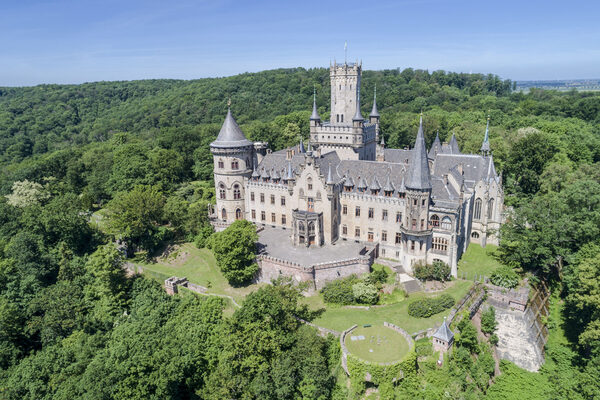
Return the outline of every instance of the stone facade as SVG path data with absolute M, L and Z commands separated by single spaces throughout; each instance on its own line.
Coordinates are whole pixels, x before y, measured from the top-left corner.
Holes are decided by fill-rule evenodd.
M 304 143 L 275 152 L 268 151 L 266 143 L 253 143 L 247 140 L 229 111 L 218 137 L 211 145 L 214 161 L 214 174 L 217 202 L 212 218 L 216 228 L 221 229 L 237 219 L 247 219 L 259 225 L 291 229 L 290 239 L 295 246 L 329 246 L 341 241 L 354 241 L 376 247 L 376 256 L 398 260 L 409 274 L 416 263 L 431 263 L 437 259 L 450 265 L 453 277 L 457 275 L 457 262 L 471 240 L 482 245 L 498 243 L 498 230 L 502 222 L 503 196 L 501 177 L 496 173 L 489 145 L 487 127 L 480 155 L 462 154 L 453 135 L 449 143 L 441 143 L 438 136 L 428 153 L 426 149 L 422 119 L 413 149 L 386 149 L 375 102 L 367 121 L 363 118 L 360 109 L 360 86 L 362 66 L 358 64 L 333 64 L 331 68 L 331 121 L 321 121 L 315 102 L 310 120 L 310 139 L 306 147 Z M 294 275 L 299 271 L 273 265 L 270 271 L 262 274 L 271 278 L 273 271 Z

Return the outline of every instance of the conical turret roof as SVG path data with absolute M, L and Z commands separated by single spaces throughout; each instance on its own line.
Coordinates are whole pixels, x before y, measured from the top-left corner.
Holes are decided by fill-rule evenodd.
M 299 149 L 300 153 L 304 153 L 306 152 L 303 141 L 301 139 L 300 142 Z
M 381 187 L 378 181 L 374 176 L 373 178 L 370 185 L 369 184 L 369 189 L 372 190 L 380 190 L 381 188 Z
M 352 178 L 349 176 L 348 175 L 345 179 L 344 184 L 345 187 L 352 187 L 354 186 L 354 182 Z
M 293 180 L 294 178 L 291 162 L 288 162 L 288 166 L 286 180 Z
M 330 185 L 334 184 L 334 182 L 332 176 L 331 164 L 329 164 L 328 173 L 327 177 L 326 184 Z
M 452 342 L 453 338 L 454 338 L 454 334 L 450 329 L 446 321 L 445 317 L 444 320 L 442 324 L 437 330 L 434 334 L 433 337 L 439 339 L 448 343 Z
M 487 122 L 484 139 L 480 150 L 482 153 L 487 154 L 490 152 L 489 133 L 489 125 L 490 119 L 488 116 L 487 121 Z
M 253 145 L 245 136 L 233 117 L 229 107 L 226 117 L 219 133 L 215 141 L 210 144 L 211 147 L 216 148 L 232 148 Z
M 452 154 L 461 154 L 456 137 L 454 133 L 453 132 L 451 139 L 449 143 L 450 149 Z
M 363 177 L 362 176 L 359 180 L 357 187 L 357 188 L 362 189 L 366 189 L 367 187 L 367 183 Z
M 357 93 L 356 112 L 353 118 L 353 121 L 363 121 L 364 119 L 361 113 L 360 106 L 360 89 L 359 87 Z
M 419 128 L 414 148 L 411 153 L 411 158 L 407 173 L 406 187 L 410 189 L 425 190 L 431 189 L 430 175 L 428 161 L 425 144 L 422 119 L 421 115 Z
M 310 120 L 320 121 L 321 119 L 318 113 L 316 102 L 316 89 L 314 90 L 313 101 L 313 109 L 312 114 L 310 118 Z
M 394 191 L 394 187 L 391 181 L 390 175 L 388 173 L 386 183 L 383 189 L 384 191 L 388 192 L 392 192 Z
M 441 150 L 441 143 L 439 137 L 439 132 L 440 131 L 436 132 L 436 136 L 428 154 L 429 158 L 433 159 Z
M 255 165 L 253 168 L 252 178 L 256 178 L 260 177 L 260 175 L 257 170 Z
M 378 111 L 376 103 L 376 85 L 374 91 L 374 95 L 373 106 L 371 112 L 369 116 L 372 117 L 380 117 L 380 115 L 378 112 Z

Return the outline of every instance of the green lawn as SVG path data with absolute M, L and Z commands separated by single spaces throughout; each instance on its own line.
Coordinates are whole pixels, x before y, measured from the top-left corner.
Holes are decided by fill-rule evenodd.
M 395 331 L 382 325 L 376 325 L 369 327 L 360 326 L 353 330 L 345 339 L 346 346 L 350 352 L 363 360 L 367 361 L 385 363 L 400 360 L 409 350 L 409 345 L 405 338 Z M 359 336 L 364 336 L 364 340 L 353 340 L 352 337 L 356 338 Z
M 484 248 L 479 245 L 474 243 L 470 243 L 466 251 L 462 256 L 458 264 L 458 277 L 462 278 L 464 273 L 466 274 L 465 279 L 473 279 L 477 275 L 483 275 L 489 277 L 492 272 L 501 265 L 497 259 L 493 257 L 492 253 L 497 249 L 497 246 L 492 245 L 488 245 Z
M 166 278 L 171 276 L 186 277 L 189 281 L 209 288 L 209 293 L 221 294 L 232 296 L 239 304 L 248 293 L 257 289 L 259 285 L 255 284 L 237 288 L 232 287 L 223 276 L 216 264 L 213 253 L 207 249 L 199 249 L 192 243 L 186 243 L 180 246 L 179 252 L 186 252 L 187 256 L 180 261 L 177 260 L 153 263 L 139 261 L 135 263 L 144 269 L 144 274 L 154 277 L 163 283 Z
M 313 321 L 318 325 L 341 332 L 355 324 L 360 325 L 370 324 L 375 325 L 383 325 L 384 321 L 392 323 L 401 327 L 410 333 L 416 332 L 433 326 L 434 324 L 442 322 L 443 318 L 448 312 L 441 313 L 427 318 L 416 318 L 409 316 L 407 311 L 408 305 L 413 300 L 425 297 L 439 296 L 442 292 L 432 294 L 416 293 L 397 303 L 367 309 L 338 306 L 327 306 L 326 310 L 320 317 Z M 452 286 L 443 292 L 452 295 L 456 301 L 460 300 L 468 291 L 473 283 L 469 281 L 457 280 L 452 283 Z M 320 294 L 317 294 L 303 300 L 309 305 L 316 308 L 323 307 L 323 302 Z

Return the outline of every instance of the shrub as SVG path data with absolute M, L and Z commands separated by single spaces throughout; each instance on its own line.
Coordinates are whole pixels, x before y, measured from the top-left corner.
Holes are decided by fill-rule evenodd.
M 451 279 L 451 270 L 448 264 L 441 261 L 434 261 L 433 264 L 426 264 L 420 263 L 415 265 L 414 270 L 415 277 L 420 280 L 435 280 L 444 282 Z
M 488 310 L 483 312 L 481 316 L 481 331 L 488 334 L 493 334 L 497 326 L 495 315 L 495 310 L 492 306 Z
M 196 235 L 195 240 L 195 244 L 197 248 L 202 248 L 207 247 L 207 245 L 209 241 L 209 239 L 214 232 L 214 231 L 211 225 L 207 224 L 200 227 L 198 235 Z
M 428 356 L 433 354 L 433 351 L 432 344 L 429 339 L 430 338 L 422 338 L 424 339 L 420 339 L 415 342 L 415 351 L 418 357 L 419 356 Z
M 365 282 L 375 285 L 380 285 L 385 284 L 387 280 L 389 275 L 384 266 L 379 269 L 376 269 L 371 272 L 365 280 Z
M 427 318 L 431 316 L 441 312 L 454 306 L 454 301 L 453 297 L 447 294 L 445 294 L 438 297 L 430 298 L 426 298 L 414 301 L 409 304 L 408 309 L 408 315 L 419 318 Z
M 323 295 L 325 302 L 344 305 L 353 304 L 355 300 L 352 286 L 360 281 L 356 275 L 352 275 L 346 278 L 335 280 L 326 284 L 321 291 Z
M 496 269 L 491 275 L 490 280 L 492 284 L 503 287 L 508 288 L 514 288 L 518 285 L 519 277 L 517 273 L 510 267 L 506 266 L 503 266 Z
M 377 303 L 378 299 L 378 291 L 376 287 L 372 284 L 364 282 L 357 282 L 352 287 L 353 296 L 356 302 L 363 304 L 367 304 L 371 305 Z

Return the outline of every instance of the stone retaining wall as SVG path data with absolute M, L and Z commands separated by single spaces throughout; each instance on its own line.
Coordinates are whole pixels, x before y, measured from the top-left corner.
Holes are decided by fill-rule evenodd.
M 342 359 L 341 361 L 342 367 L 348 376 L 350 375 L 348 370 L 347 363 L 348 356 L 349 352 L 345 344 L 345 338 L 347 334 L 352 332 L 358 325 L 357 326 L 356 324 L 351 327 L 343 332 L 340 336 L 340 342 L 342 354 Z

